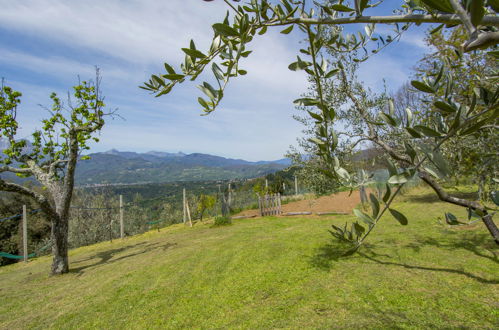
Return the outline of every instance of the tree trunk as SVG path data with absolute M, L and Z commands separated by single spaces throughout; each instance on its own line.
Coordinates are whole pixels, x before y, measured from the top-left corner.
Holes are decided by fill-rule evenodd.
M 221 208 L 222 216 L 228 216 L 230 212 L 229 207 L 230 209 L 229 203 L 228 205 L 227 199 L 224 192 L 222 192 L 222 203 Z
M 431 187 L 435 192 L 438 196 L 440 200 L 446 202 L 475 210 L 480 210 L 486 214 L 481 218 L 481 219 L 496 243 L 499 245 L 499 229 L 494 222 L 492 218 L 492 214 L 487 214 L 487 211 L 479 203 L 475 201 L 471 201 L 451 196 L 441 187 L 437 181 L 433 179 L 429 173 L 420 170 L 418 173 L 419 177 Z
M 478 200 L 483 201 L 487 200 L 486 191 L 486 179 L 485 175 L 481 174 L 480 174 L 478 182 Z
M 52 229 L 51 231 L 53 246 L 52 250 L 53 254 L 53 260 L 51 272 L 52 275 L 58 275 L 70 272 L 69 271 L 68 248 L 69 225 L 68 227 L 70 201 L 72 196 L 72 188 L 69 192 L 65 191 L 64 187 L 58 186 L 53 186 L 52 195 L 54 199 L 55 207 L 55 213 L 52 217 Z
M 68 217 L 63 217 L 59 215 L 56 218 L 52 219 L 52 228 L 51 232 L 53 245 L 52 249 L 53 257 L 53 261 L 51 271 L 51 275 L 58 275 L 63 274 L 69 272 L 68 247 Z
M 486 214 L 482 219 L 483 222 L 486 227 L 496 243 L 497 244 L 499 245 L 499 229 L 494 222 L 491 214 Z

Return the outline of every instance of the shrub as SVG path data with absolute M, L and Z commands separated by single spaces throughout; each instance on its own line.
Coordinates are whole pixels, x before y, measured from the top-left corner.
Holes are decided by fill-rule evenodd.
M 216 216 L 214 220 L 214 226 L 222 226 L 231 225 L 232 223 L 231 218 L 226 216 Z

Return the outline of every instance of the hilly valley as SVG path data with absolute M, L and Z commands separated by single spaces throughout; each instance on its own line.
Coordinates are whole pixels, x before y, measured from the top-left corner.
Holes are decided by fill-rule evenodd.
M 286 159 L 271 161 L 252 162 L 239 159 L 231 159 L 207 154 L 197 153 L 190 154 L 158 152 L 153 151 L 145 153 L 121 152 L 114 149 L 106 152 L 90 154 L 90 159 L 80 161 L 76 173 L 76 182 L 80 185 L 111 184 L 132 184 L 156 182 L 191 181 L 241 179 L 257 177 L 281 170 L 289 166 L 290 161 Z
M 175 153 L 152 151 L 141 153 L 112 149 L 108 151 L 89 154 L 78 162 L 75 180 L 77 185 L 84 186 L 91 186 L 105 184 L 128 184 L 161 183 L 183 181 L 199 181 L 222 180 L 245 179 L 259 177 L 282 170 L 291 164 L 290 159 L 281 159 L 273 161 L 263 161 L 253 162 L 240 159 L 232 159 L 214 155 L 199 153 L 186 154 L 181 152 Z M 10 181 L 21 182 L 32 179 L 23 179 L 11 173 L 2 173 L 2 177 Z M 0 138 L 0 153 L 9 146 L 7 141 Z M 32 148 L 31 143 L 27 141 L 27 151 Z

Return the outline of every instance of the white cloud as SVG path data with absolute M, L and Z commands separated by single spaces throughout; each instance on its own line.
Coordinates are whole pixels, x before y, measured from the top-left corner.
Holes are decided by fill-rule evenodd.
M 294 143 L 296 134 L 300 129 L 299 125 L 292 120 L 285 109 L 281 109 L 281 116 L 266 113 L 262 115 L 257 109 L 235 109 L 225 108 L 207 117 L 202 117 L 198 115 L 197 109 L 188 109 L 184 116 L 172 116 L 168 126 L 163 120 L 151 121 L 146 125 L 139 125 L 129 121 L 108 121 L 102 133 L 101 140 L 94 150 L 104 150 L 111 149 L 145 151 L 156 150 L 210 153 L 233 158 L 242 158 L 255 161 L 265 159 L 269 160 L 283 157 L 290 144 Z
M 54 55 L 24 54 L 19 51 L 9 51 L 0 56 L 0 60 L 7 64 L 20 66 L 30 70 L 62 76 L 81 74 L 92 74 L 94 64 L 102 68 L 106 79 L 114 78 L 131 81 L 135 87 L 149 76 L 151 67 L 161 70 L 161 64 L 164 60 L 177 65 L 183 58 L 180 48 L 186 46 L 191 38 L 197 41 L 199 47 L 207 47 L 212 34 L 211 24 L 225 16 L 226 6 L 220 1 L 208 3 L 199 0 L 137 1 L 125 1 L 112 0 L 103 2 L 94 0 L 82 1 L 42 0 L 31 0 L 15 2 L 0 0 L 0 27 L 34 36 L 49 43 L 56 43 L 75 49 L 92 50 L 101 55 L 93 56 L 91 63 L 83 63 L 80 59 L 66 58 L 56 49 L 51 50 Z M 249 47 L 255 52 L 242 64 L 249 72 L 248 76 L 234 81 L 235 88 L 240 86 L 244 89 L 255 85 L 265 90 L 273 90 L 273 95 L 281 94 L 294 95 L 300 93 L 307 86 L 304 76 L 287 70 L 287 66 L 294 58 L 297 45 L 286 44 L 278 33 L 270 33 L 256 39 Z M 121 58 L 130 64 L 109 65 L 108 56 Z
M 247 82 L 268 88 L 272 88 L 276 92 L 284 92 L 288 95 L 292 93 L 301 93 L 305 91 L 308 85 L 307 79 L 303 71 L 293 72 L 288 69 L 289 64 L 296 61 L 296 56 L 299 50 L 298 42 L 293 42 L 285 43 L 281 35 L 276 31 L 271 31 L 263 36 L 256 38 L 251 47 L 254 51 L 247 61 L 242 62 L 242 66 L 248 69 Z
M 72 85 L 63 87 L 61 83 L 74 83 L 76 75 L 93 76 L 94 65 L 101 67 L 103 72 L 103 88 L 107 104 L 113 108 L 118 107 L 127 121 L 108 121 L 103 130 L 101 143 L 94 146 L 94 150 L 119 149 L 136 151 L 161 150 L 211 153 L 253 160 L 280 158 L 299 133 L 302 127 L 291 118 L 293 111 L 292 101 L 308 88 L 306 77 L 302 72 L 291 72 L 286 68 L 294 60 L 299 48 L 297 35 L 286 37 L 274 31 L 258 37 L 248 46 L 254 53 L 240 64 L 249 74 L 233 80 L 225 93 L 225 98 L 217 111 L 208 117 L 199 117 L 200 110 L 196 100 L 201 93 L 194 87 L 196 83 L 186 82 L 166 96 L 156 99 L 137 87 L 156 70 L 162 70 L 162 62 L 178 64 L 184 59 L 180 48 L 187 46 L 190 39 L 194 39 L 199 49 L 206 49 L 212 36 L 211 25 L 225 16 L 226 7 L 222 1 L 205 2 L 200 0 L 92 0 L 78 1 L 56 0 L 26 0 L 20 1 L 0 0 L 0 29 L 15 34 L 20 44 L 0 40 L 0 45 L 4 50 L 0 55 L 0 71 L 7 69 L 17 75 L 13 80 L 26 96 L 21 107 L 20 117 L 23 122 L 23 135 L 38 125 L 43 113 L 36 104 L 49 102 L 48 96 L 51 91 L 63 92 Z M 405 66 L 395 56 L 372 58 L 369 68 L 363 69 L 361 77 L 370 86 L 380 85 L 382 77 L 389 76 L 397 83 L 404 82 L 408 74 Z M 21 43 L 24 35 L 35 43 L 32 47 Z
M 145 63 L 154 64 L 166 56 L 176 60 L 180 58 L 177 50 L 188 42 L 187 36 L 197 39 L 205 39 L 211 35 L 210 23 L 217 19 L 224 13 L 224 6 L 218 2 L 207 4 L 201 1 L 170 0 L 166 1 L 144 0 L 125 1 L 115 0 L 101 1 L 97 0 L 75 1 L 49 0 L 35 0 L 19 1 L 1 0 L 0 26 L 25 33 L 41 35 L 48 40 L 53 40 L 76 47 L 83 47 L 134 63 Z
M 42 57 L 18 51 L 5 50 L 0 53 L 0 63 L 11 66 L 17 66 L 38 73 L 51 73 L 58 76 L 71 77 L 77 74 L 87 77 L 91 77 L 95 76 L 95 65 L 80 62 L 60 56 L 52 56 Z M 124 79 L 132 77 L 132 73 L 116 67 L 106 67 L 106 77 L 116 79 Z

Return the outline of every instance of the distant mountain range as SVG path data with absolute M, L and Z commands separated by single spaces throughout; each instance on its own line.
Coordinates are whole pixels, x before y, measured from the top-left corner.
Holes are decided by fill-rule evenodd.
M 76 176 L 76 185 L 123 184 L 158 183 L 180 181 L 195 181 L 241 179 L 263 176 L 287 168 L 291 163 L 290 159 L 281 159 L 274 161 L 264 161 L 252 162 L 239 159 L 233 159 L 199 153 L 186 154 L 181 152 L 173 153 L 154 151 L 143 153 L 120 151 L 114 149 L 104 152 L 89 154 L 90 159 L 78 161 Z M 11 173 L 2 173 L 1 177 L 10 181 L 22 182 L 31 179 L 22 179 Z M 8 142 L 0 137 L 0 158 L 3 150 L 8 147 Z M 32 146 L 28 141 L 28 150 Z
M 291 160 L 287 158 L 271 161 L 262 161 L 252 162 L 240 159 L 234 159 L 200 153 L 186 154 L 182 152 L 172 153 L 157 151 L 151 151 L 142 153 L 123 151 L 112 149 L 108 151 L 90 154 L 90 158 L 78 162 L 75 179 L 77 185 L 90 186 L 106 185 L 162 183 L 181 181 L 204 181 L 242 179 L 261 177 L 285 169 L 291 165 Z M 367 161 L 379 156 L 379 150 L 372 148 L 357 151 L 351 158 L 355 161 Z M 20 182 L 31 181 L 31 178 L 21 178 L 10 172 L 2 172 L 0 177 L 9 181 Z M 3 152 L 9 145 L 8 140 L 0 138 L 0 158 L 2 158 Z M 33 147 L 28 140 L 25 151 L 29 151 Z M 303 158 L 309 158 L 305 154 Z
M 110 184 L 129 184 L 155 182 L 214 180 L 240 179 L 258 177 L 284 169 L 291 164 L 290 159 L 282 159 L 274 161 L 266 161 L 252 162 L 239 159 L 233 159 L 199 153 L 185 154 L 181 152 L 177 153 L 171 153 L 152 151 L 144 153 L 124 152 L 113 149 L 105 152 L 90 154 L 90 159 L 79 161 L 76 173 L 76 182 L 81 185 Z

